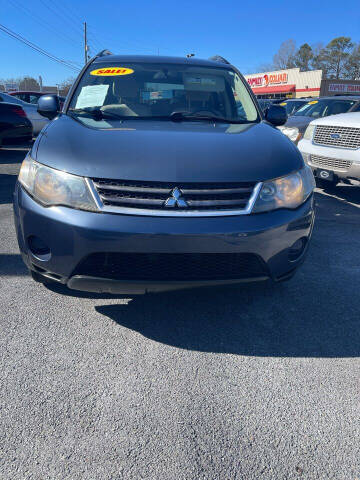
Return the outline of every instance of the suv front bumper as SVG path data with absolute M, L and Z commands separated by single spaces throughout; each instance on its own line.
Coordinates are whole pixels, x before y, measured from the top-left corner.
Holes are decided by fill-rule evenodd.
M 259 280 L 270 278 L 276 281 L 285 279 L 293 274 L 304 258 L 312 231 L 314 219 L 313 196 L 296 210 L 279 210 L 267 213 L 227 217 L 147 217 L 114 214 L 94 213 L 62 207 L 44 208 L 36 202 L 17 184 L 14 196 L 15 222 L 19 245 L 22 257 L 28 268 L 77 290 L 118 293 L 140 293 L 189 287 Z M 156 278 L 118 278 L 108 278 L 91 274 L 76 275 L 77 268 L 89 256 L 107 252 L 126 254 L 248 254 L 259 259 L 264 268 L 263 273 L 247 276 L 240 272 L 238 277 L 210 279 L 206 278 L 178 278 L 175 270 L 173 278 L 162 279 Z M 33 253 L 30 240 L 35 237 L 48 247 L 50 253 Z M 290 255 L 291 248 L 300 238 L 304 243 L 304 249 L 295 260 Z
M 313 170 L 325 170 L 332 171 L 337 178 L 341 179 L 351 179 L 360 181 L 360 151 L 341 148 L 324 146 L 313 144 L 312 141 L 303 139 L 299 143 L 298 147 L 303 157 L 305 163 L 309 165 Z M 331 165 L 332 160 L 349 163 L 349 167 L 335 167 Z M 322 166 L 311 160 L 312 155 L 316 157 L 322 157 L 325 162 Z M 328 164 L 326 164 L 326 159 L 328 159 Z

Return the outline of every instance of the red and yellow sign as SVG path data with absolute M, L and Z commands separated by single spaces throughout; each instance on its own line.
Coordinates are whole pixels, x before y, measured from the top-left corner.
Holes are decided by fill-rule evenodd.
M 113 76 L 128 75 L 134 73 L 134 70 L 129 68 L 121 67 L 106 67 L 108 68 L 103 68 L 94 70 L 90 72 L 91 75 L 102 76 Z
M 286 73 L 279 73 L 277 74 L 265 74 L 260 76 L 248 78 L 248 80 L 247 80 L 249 84 L 252 88 L 257 87 L 263 87 L 263 86 L 267 87 L 270 85 L 284 84 L 288 83 L 288 74 Z

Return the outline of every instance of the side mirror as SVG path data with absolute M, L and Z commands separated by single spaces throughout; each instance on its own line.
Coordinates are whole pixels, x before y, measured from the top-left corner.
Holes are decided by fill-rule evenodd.
M 56 117 L 60 110 L 60 106 L 58 97 L 55 95 L 44 95 L 39 98 L 37 110 L 39 114 L 51 120 Z
M 287 115 L 286 110 L 285 108 L 281 106 L 276 104 L 271 104 L 265 113 L 265 117 L 267 121 L 275 126 L 280 126 L 285 124 L 287 120 Z

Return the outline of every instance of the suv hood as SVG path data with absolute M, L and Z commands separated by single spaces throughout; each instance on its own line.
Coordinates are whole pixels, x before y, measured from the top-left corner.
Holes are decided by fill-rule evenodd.
M 137 120 L 106 120 L 97 121 L 87 118 L 76 120 L 66 115 L 61 115 L 49 124 L 33 147 L 32 154 L 33 158 L 48 166 L 81 176 L 113 179 L 176 182 L 211 182 L 260 181 L 285 175 L 304 166 L 299 150 L 281 132 L 265 123 L 246 125 L 187 121 L 179 123 L 169 121 Z
M 351 112 L 347 113 L 339 114 L 325 117 L 315 120 L 310 123 L 313 125 L 341 126 L 356 128 L 360 128 L 360 112 Z

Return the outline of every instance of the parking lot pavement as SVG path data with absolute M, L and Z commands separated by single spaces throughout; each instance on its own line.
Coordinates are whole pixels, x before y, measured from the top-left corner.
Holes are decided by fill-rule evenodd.
M 0 151 L 0 369 L 0 480 L 49 479 L 69 480 L 86 479 L 226 480 L 237 479 L 319 479 L 352 480 L 360 478 L 360 288 L 360 187 L 341 186 L 332 191 L 316 193 L 317 219 L 308 260 L 292 281 L 282 284 L 263 284 L 167 293 L 127 298 L 76 293 L 57 288 L 47 288 L 31 280 L 19 256 L 12 219 L 12 190 L 24 149 Z

